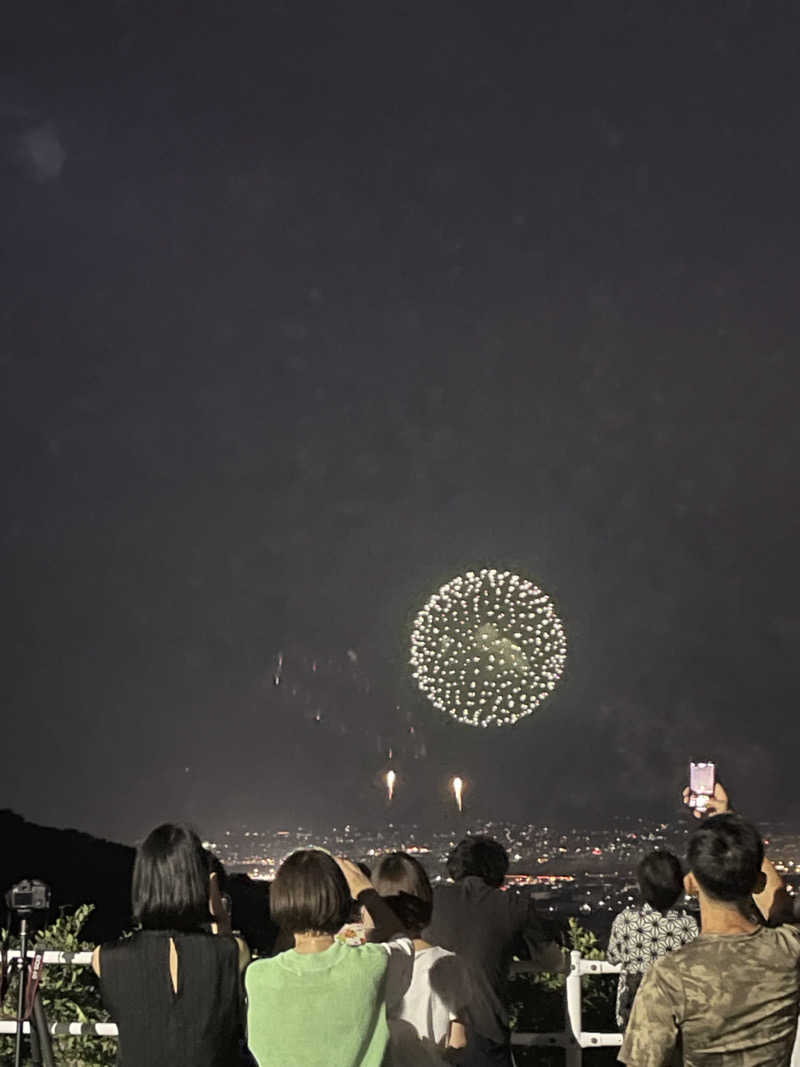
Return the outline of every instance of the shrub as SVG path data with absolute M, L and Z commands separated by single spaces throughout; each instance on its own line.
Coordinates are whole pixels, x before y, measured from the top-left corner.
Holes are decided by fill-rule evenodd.
M 101 1022 L 108 1021 L 109 1017 L 102 1007 L 97 979 L 89 966 L 50 965 L 44 968 L 40 991 L 48 1022 L 61 1021 Z M 56 1037 L 52 1038 L 55 1061 L 60 1067 L 110 1067 L 114 1064 L 117 1047 L 116 1039 L 93 1036 Z M 80 931 L 93 909 L 93 905 L 83 905 L 72 914 L 64 915 L 33 937 L 33 944 L 44 949 L 74 952 L 91 950 L 94 946 L 80 938 Z M 3 1035 L 0 1041 L 0 1063 L 12 1062 L 14 1042 L 14 1035 Z M 15 1017 L 17 984 L 13 981 L 2 1006 L 4 1015 Z
M 509 1008 L 513 1029 L 530 1032 L 560 1032 L 564 1030 L 565 991 L 566 975 L 546 972 L 515 975 L 511 978 Z M 585 1030 L 612 1032 L 617 1030 L 614 1012 L 617 980 L 615 975 L 586 978 L 582 983 L 582 1014 L 583 1026 Z M 558 1048 L 532 1047 L 526 1050 L 515 1045 L 514 1056 L 519 1067 L 561 1067 L 564 1061 L 564 1051 Z M 568 924 L 569 949 L 580 951 L 585 959 L 605 959 L 605 954 L 595 934 L 583 928 L 575 918 L 570 918 Z M 603 1048 L 592 1052 L 592 1063 L 597 1064 L 615 1062 L 618 1049 L 614 1048 Z

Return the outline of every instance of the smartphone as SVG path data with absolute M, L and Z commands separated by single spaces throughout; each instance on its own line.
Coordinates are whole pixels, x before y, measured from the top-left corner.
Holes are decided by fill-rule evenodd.
M 691 762 L 689 768 L 689 786 L 690 790 L 689 807 L 701 810 L 707 807 L 708 799 L 713 796 L 715 785 L 715 764 L 711 762 Z

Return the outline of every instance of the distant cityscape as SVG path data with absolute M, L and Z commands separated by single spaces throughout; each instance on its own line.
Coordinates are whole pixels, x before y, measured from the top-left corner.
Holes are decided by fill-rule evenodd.
M 417 856 L 434 883 L 447 879 L 445 862 L 453 846 L 466 834 L 487 834 L 499 840 L 509 853 L 511 863 L 507 883 L 533 894 L 543 912 L 559 917 L 574 916 L 599 935 L 606 934 L 614 915 L 637 898 L 635 867 L 644 852 L 664 847 L 685 856 L 687 837 L 695 825 L 689 822 L 652 824 L 632 817 L 604 829 L 559 828 L 491 821 L 465 821 L 462 825 L 423 830 L 420 826 L 388 824 L 376 829 L 348 824 L 321 833 L 302 827 L 269 830 L 250 827 L 225 829 L 216 839 L 206 842 L 231 873 L 242 872 L 257 880 L 271 880 L 284 857 L 295 849 L 315 845 L 373 866 L 383 853 L 401 849 Z M 800 890 L 800 836 L 779 825 L 762 825 L 769 855 L 793 892 Z

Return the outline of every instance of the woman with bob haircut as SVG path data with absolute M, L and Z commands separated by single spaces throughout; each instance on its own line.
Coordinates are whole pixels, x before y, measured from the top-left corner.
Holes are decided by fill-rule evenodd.
M 695 939 L 699 932 L 696 920 L 685 912 L 674 909 L 684 890 L 684 874 L 678 857 L 668 850 L 654 850 L 643 857 L 636 870 L 642 905 L 628 907 L 614 918 L 607 954 L 608 961 L 622 966 L 617 988 L 616 1015 L 618 1025 L 624 1030 L 627 1025 L 635 995 L 644 975 L 655 960 Z
M 415 956 L 411 983 L 390 1024 L 393 1045 L 410 1046 L 410 1040 L 400 1023 L 412 1028 L 414 1038 L 428 1048 L 463 1048 L 467 1044 L 463 1013 L 469 999 L 469 983 L 465 967 L 455 953 L 431 944 L 422 937 L 422 931 L 430 924 L 433 908 L 433 891 L 426 871 L 416 859 L 404 852 L 395 852 L 383 856 L 374 875 L 375 888 L 400 920 L 406 933 L 412 940 Z M 402 1058 L 411 1059 L 407 1051 Z
M 373 935 L 380 940 L 398 932 L 401 925 L 362 871 L 349 860 L 335 859 L 322 849 L 297 850 L 283 862 L 272 885 L 270 899 L 271 915 L 284 935 L 291 935 L 295 946 L 271 958 L 255 961 L 246 971 L 249 1046 L 260 1067 L 382 1067 L 389 1037 L 387 1018 L 402 999 L 411 979 L 413 948 L 409 939 L 351 946 L 334 939 L 351 912 L 353 899 L 365 908 L 375 924 Z
M 132 881 L 133 914 L 141 929 L 132 936 L 94 949 L 93 966 L 100 979 L 103 1002 L 119 1029 L 118 1067 L 233 1067 L 243 1062 L 243 1019 L 240 970 L 246 959 L 246 948 L 229 934 L 229 921 L 222 903 L 216 872 L 210 872 L 207 856 L 196 833 L 183 825 L 163 824 L 151 832 L 137 850 Z M 215 924 L 223 932 L 218 936 L 210 931 Z

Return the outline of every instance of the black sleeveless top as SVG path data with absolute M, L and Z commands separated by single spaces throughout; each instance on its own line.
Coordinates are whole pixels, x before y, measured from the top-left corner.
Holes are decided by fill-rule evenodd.
M 142 931 L 131 937 L 102 947 L 100 955 L 101 990 L 104 1003 L 119 1031 L 118 1067 L 233 1067 L 240 1063 L 240 1040 L 244 1032 L 240 990 L 238 945 L 232 937 L 172 931 Z M 170 937 L 174 940 L 178 958 L 178 990 L 174 992 L 169 967 Z

